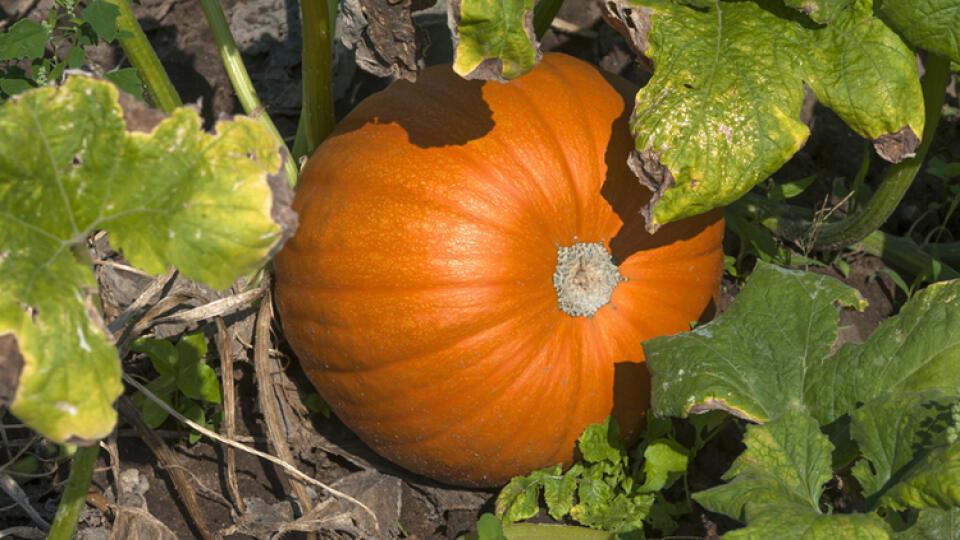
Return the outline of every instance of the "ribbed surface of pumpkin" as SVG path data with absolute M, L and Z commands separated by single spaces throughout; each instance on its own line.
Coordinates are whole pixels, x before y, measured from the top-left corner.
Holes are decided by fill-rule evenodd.
M 410 470 L 452 484 L 490 487 L 540 467 L 573 462 L 576 439 L 585 427 L 614 413 L 627 437 L 635 437 L 649 402 L 650 386 L 640 342 L 651 337 L 683 331 L 710 309 L 717 293 L 722 269 L 722 217 L 715 212 L 664 227 L 654 236 L 647 234 L 638 208 L 650 197 L 625 165 L 632 143 L 626 124 L 635 89 L 622 80 L 604 76 L 588 64 L 564 55 L 547 54 L 536 69 L 508 84 L 461 80 L 446 66 L 427 69 L 416 84 L 399 82 L 359 104 L 308 162 L 294 202 L 301 227 L 276 259 L 276 298 L 286 336 L 307 373 L 339 418 L 380 454 Z M 560 311 L 552 281 L 559 246 L 601 241 L 611 251 L 625 280 L 615 287 L 610 302 L 590 317 L 573 317 Z

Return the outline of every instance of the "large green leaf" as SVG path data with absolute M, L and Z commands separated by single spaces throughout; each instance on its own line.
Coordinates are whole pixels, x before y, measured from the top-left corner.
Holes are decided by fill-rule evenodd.
M 851 413 L 851 436 L 858 444 L 866 461 L 861 460 L 853 467 L 853 472 L 863 488 L 863 494 L 874 502 L 882 492 L 890 487 L 891 478 L 898 477 L 916 460 L 936 447 L 944 444 L 949 415 L 944 414 L 956 399 L 944 397 L 941 391 L 929 390 L 921 392 L 891 392 L 868 402 Z
M 653 410 L 660 414 L 678 416 L 719 408 L 753 421 L 764 422 L 791 410 L 804 410 L 825 424 L 888 391 L 917 391 L 960 386 L 960 281 L 936 283 L 915 295 L 897 315 L 884 321 L 863 344 L 845 343 L 832 357 L 829 352 L 837 337 L 837 304 L 862 307 L 853 290 L 834 279 L 819 275 L 782 269 L 760 262 L 732 306 L 712 322 L 682 334 L 651 339 L 643 344 L 653 379 Z
M 518 77 L 533 68 L 540 59 L 541 52 L 533 30 L 533 18 L 534 0 L 450 0 L 449 9 L 451 13 L 450 21 L 455 47 L 454 71 L 468 79 L 478 78 L 503 81 Z
M 714 321 L 683 334 L 654 338 L 643 343 L 648 366 L 653 376 L 653 410 L 659 414 L 678 416 L 715 409 L 724 409 L 749 420 L 763 422 L 781 415 L 790 410 L 803 408 L 808 372 L 826 357 L 837 338 L 838 313 L 836 303 L 861 309 L 866 305 L 854 290 L 829 277 L 787 269 L 760 262 L 731 307 Z
M 928 508 L 920 511 L 916 524 L 902 532 L 896 534 L 892 537 L 897 540 L 927 540 L 931 539 L 944 540 L 960 540 L 960 507 L 948 511 L 934 508 Z
M 877 0 L 877 6 L 880 16 L 913 45 L 947 56 L 956 62 L 960 62 L 960 4 L 955 0 Z
M 832 476 L 831 457 L 833 446 L 820 430 L 817 421 L 804 413 L 791 412 L 764 425 L 750 425 L 743 440 L 747 447 L 723 477 L 728 483 L 695 494 L 694 498 L 706 508 L 729 515 L 739 520 L 748 522 L 767 505 L 790 504 L 819 514 L 819 501 L 824 485 Z
M 178 110 L 147 132 L 128 132 L 115 87 L 106 82 L 74 76 L 61 88 L 44 87 L 12 98 L 0 108 L 0 336 L 8 344 L 0 358 L 2 370 L 22 369 L 10 409 L 25 423 L 53 441 L 92 441 L 111 432 L 117 415 L 111 405 L 121 391 L 121 372 L 116 351 L 98 313 L 97 292 L 86 246 L 88 236 L 99 229 L 109 232 L 112 243 L 136 266 L 157 274 L 174 264 L 186 276 L 223 289 L 237 277 L 257 269 L 291 230 L 272 218 L 288 214 L 291 194 L 281 173 L 281 157 L 274 139 L 258 122 L 245 118 L 218 123 L 216 136 L 202 132 L 199 116 L 187 109 Z M 153 113 L 132 101 L 126 111 L 139 122 Z
M 831 539 L 858 540 L 886 540 L 890 537 L 887 525 L 875 514 L 823 514 L 812 511 L 809 507 L 799 507 L 795 505 L 770 505 L 749 522 L 747 527 L 729 532 L 722 537 L 727 540 L 808 540 Z
M 663 224 L 729 204 L 779 168 L 803 145 L 810 132 L 800 119 L 805 84 L 859 134 L 874 141 L 879 154 L 894 162 L 911 156 L 924 126 L 924 109 L 914 53 L 894 32 L 873 15 L 871 0 L 858 0 L 841 9 L 839 2 L 815 2 L 832 14 L 830 25 L 817 25 L 804 15 L 775 0 L 721 1 L 706 9 L 697 9 L 668 0 L 619 0 L 603 3 L 610 17 L 619 20 L 636 48 L 654 64 L 654 77 L 639 91 L 631 127 L 637 142 L 630 166 L 655 194 L 643 210 L 650 231 Z
M 826 422 L 853 409 L 858 402 L 864 403 L 888 391 L 919 391 L 934 388 L 960 388 L 960 331 L 960 280 L 932 284 L 912 297 L 901 309 L 899 314 L 884 321 L 862 345 L 847 343 L 830 359 L 810 375 L 808 401 L 814 403 L 820 419 Z
M 728 533 L 725 537 L 738 539 L 753 538 L 759 539 L 844 538 L 886 539 L 884 522 L 874 515 L 828 515 L 820 510 L 820 501 L 824 484 L 832 477 L 831 456 L 833 446 L 819 428 L 817 421 L 804 413 L 793 411 L 762 426 L 748 426 L 744 441 L 747 448 L 724 475 L 728 483 L 694 494 L 694 499 L 709 510 L 726 514 L 746 523 L 748 527 Z
M 934 508 L 949 509 L 960 507 L 960 441 L 956 441 L 951 444 L 936 447 L 924 455 L 906 471 L 896 484 L 886 491 L 879 504 L 890 506 L 896 510 L 902 510 L 908 507 L 919 508 Z

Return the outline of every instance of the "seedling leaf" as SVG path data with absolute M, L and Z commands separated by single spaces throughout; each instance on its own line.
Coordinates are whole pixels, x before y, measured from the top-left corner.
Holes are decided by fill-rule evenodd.
M 90 25 L 99 36 L 107 42 L 111 42 L 116 38 L 117 32 L 117 25 L 116 20 L 119 15 L 119 7 L 102 0 L 93 0 L 82 10 L 81 15 L 82 20 Z
M 53 442 L 97 440 L 112 431 L 117 415 L 111 404 L 122 391 L 117 353 L 99 315 L 97 292 L 85 242 L 92 232 L 103 229 L 132 264 L 152 273 L 164 272 L 173 263 L 185 276 L 222 288 L 258 268 L 292 230 L 287 203 L 291 195 L 281 172 L 281 157 L 273 137 L 258 123 L 246 117 L 218 124 L 218 135 L 202 133 L 198 114 L 182 108 L 147 132 L 127 132 L 116 88 L 107 82 L 72 76 L 61 88 L 45 87 L 26 92 L 0 105 L 0 336 L 11 335 L 23 366 L 9 410 Z M 0 369 L 8 369 L 9 356 L 1 356 Z M 143 110 L 132 119 L 150 117 Z
M 463 77 L 470 79 L 475 78 L 504 81 L 518 77 L 533 68 L 542 56 L 533 29 L 534 0 L 451 0 L 449 8 L 451 12 L 450 20 L 455 49 L 454 71 Z
M 4 34 L 0 34 L 0 61 L 24 59 L 36 59 L 42 57 L 50 32 L 45 26 L 28 19 L 21 19 L 12 25 Z

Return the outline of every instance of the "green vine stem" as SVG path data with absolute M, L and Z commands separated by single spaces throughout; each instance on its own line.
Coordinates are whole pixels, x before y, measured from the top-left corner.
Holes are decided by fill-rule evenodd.
M 201 0 L 201 5 L 206 17 L 232 85 L 245 112 L 266 127 L 272 134 L 280 146 L 287 148 L 286 144 L 269 115 L 264 111 L 242 59 L 218 0 Z M 288 151 L 284 163 L 290 185 L 295 185 L 298 177 L 298 169 L 291 155 Z
M 503 535 L 508 540 L 615 540 L 619 536 L 615 533 L 576 526 L 545 524 L 521 523 L 503 524 Z M 472 532 L 458 538 L 458 540 L 479 540 L 478 532 Z
M 120 9 L 117 21 L 118 29 L 122 32 L 128 32 L 132 37 L 122 38 L 118 40 L 124 52 L 144 82 L 148 92 L 155 106 L 166 113 L 170 113 L 182 104 L 180 97 L 169 78 L 154 50 L 147 39 L 139 23 L 133 14 L 128 0 L 104 0 Z
M 563 3 L 563 0 L 539 0 L 534 9 L 533 23 L 535 34 L 538 40 L 541 39 L 546 32 L 550 27 L 552 22 Z
M 48 540 L 70 540 L 73 536 L 80 513 L 86 502 L 86 496 L 90 486 L 99 450 L 99 444 L 92 445 L 79 448 L 74 456 L 65 489 L 47 537 Z
M 335 122 L 332 88 L 332 31 L 334 27 L 330 19 L 331 11 L 328 6 L 328 0 L 301 0 L 302 38 L 302 107 L 300 123 L 294 147 L 294 158 L 298 160 L 302 156 L 309 156 L 329 134 L 333 129 Z
M 926 71 L 922 84 L 925 109 L 925 125 L 920 144 L 914 156 L 891 166 L 882 183 L 867 205 L 853 215 L 843 220 L 824 224 L 811 230 L 811 223 L 782 223 L 781 235 L 799 241 L 814 234 L 812 248 L 819 250 L 837 250 L 861 241 L 880 227 L 899 204 L 923 162 L 935 133 L 939 119 L 949 77 L 949 58 L 930 52 L 927 56 Z

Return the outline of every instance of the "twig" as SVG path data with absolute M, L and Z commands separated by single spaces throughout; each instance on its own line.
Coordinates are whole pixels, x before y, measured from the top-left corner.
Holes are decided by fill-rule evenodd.
M 41 530 L 36 528 L 23 526 L 16 526 L 1 530 L 0 531 L 0 539 L 5 538 L 13 538 L 27 540 L 43 540 L 46 538 L 46 534 Z
M 130 306 L 129 306 L 112 321 L 110 323 L 108 327 L 111 332 L 115 334 L 120 331 L 137 312 L 141 309 L 172 280 L 176 273 L 175 269 L 170 269 L 167 273 L 154 279 L 140 294 Z
M 375 528 L 374 535 L 379 531 L 379 523 L 373 511 L 367 506 L 353 497 L 308 476 L 282 460 L 276 457 L 222 436 L 190 420 L 175 410 L 169 405 L 155 395 L 143 385 L 125 373 L 123 377 L 124 381 L 133 386 L 140 391 L 149 399 L 179 421 L 205 436 L 266 460 L 279 466 L 290 475 L 320 488 L 332 495 L 348 501 L 360 507 L 374 519 Z
M 107 266 L 123 271 L 144 277 L 155 278 L 155 276 L 132 266 L 108 260 L 98 259 L 93 259 L 92 262 L 94 265 Z
M 596 39 L 598 36 L 598 32 L 589 28 L 581 27 L 563 19 L 555 17 L 550 26 L 553 30 L 590 39 Z
M 263 296 L 265 288 L 261 287 L 247 291 L 228 297 L 216 300 L 195 308 L 156 319 L 153 324 L 176 323 L 192 323 L 209 320 L 214 317 L 226 316 L 236 312 Z
M 233 361 L 232 340 L 222 319 L 218 316 L 215 320 L 217 329 L 216 336 L 216 343 L 221 363 L 221 374 L 223 393 L 224 421 L 222 425 L 227 438 L 235 439 L 235 387 Z M 246 513 L 245 506 L 239 490 L 236 470 L 235 449 L 227 445 L 224 450 L 227 486 L 234 504 L 240 514 Z
M 162 467 L 166 470 L 174 484 L 182 501 L 201 536 L 206 540 L 213 540 L 215 537 L 207 526 L 206 521 L 199 507 L 196 493 L 183 470 L 176 455 L 152 430 L 143 420 L 137 408 L 127 396 L 121 396 L 117 402 L 119 414 L 137 430 L 142 439 L 157 457 Z M 124 375 L 125 381 L 130 382 L 134 380 Z M 150 394 L 151 399 L 160 399 Z M 141 386 L 137 382 L 134 386 Z M 146 394 L 146 389 L 142 389 Z
M 261 303 L 256 322 L 255 333 L 254 365 L 258 390 L 258 400 L 266 425 L 268 438 L 274 451 L 280 459 L 293 465 L 293 458 L 285 435 L 281 428 L 281 422 L 277 406 L 277 395 L 274 387 L 272 373 L 274 364 L 269 354 L 270 340 L 270 328 L 272 320 L 272 301 L 271 294 L 268 289 L 265 301 Z M 305 485 L 300 481 L 292 482 L 293 490 L 299 502 L 302 515 L 308 514 L 312 504 Z M 264 276 L 264 286 L 268 286 L 269 277 Z
M 26 494 L 11 476 L 0 472 L 0 488 L 25 511 L 34 522 L 42 529 L 46 531 L 50 529 L 50 523 L 45 520 L 32 506 Z

